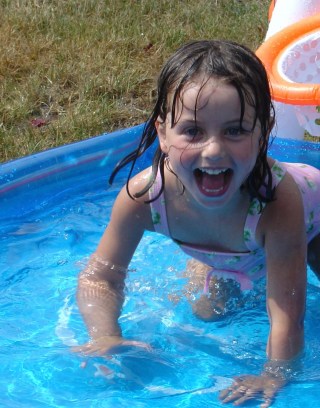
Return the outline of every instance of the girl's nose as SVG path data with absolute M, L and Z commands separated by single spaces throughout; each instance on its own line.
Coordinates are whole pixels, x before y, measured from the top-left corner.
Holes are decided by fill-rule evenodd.
M 223 143 L 220 139 L 215 138 L 211 138 L 205 146 L 203 147 L 202 152 L 202 157 L 208 158 L 212 160 L 217 160 L 224 157 L 225 155 L 225 151 Z

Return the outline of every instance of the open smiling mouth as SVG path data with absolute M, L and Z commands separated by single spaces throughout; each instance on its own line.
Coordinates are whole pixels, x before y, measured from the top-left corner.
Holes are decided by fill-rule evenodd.
M 194 170 L 194 174 L 196 182 L 201 193 L 209 197 L 215 197 L 223 195 L 227 190 L 231 180 L 233 172 L 234 171 L 228 168 L 222 169 L 200 168 Z

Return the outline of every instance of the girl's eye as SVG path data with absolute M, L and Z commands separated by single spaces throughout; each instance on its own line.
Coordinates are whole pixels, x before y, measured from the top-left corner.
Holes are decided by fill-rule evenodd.
M 186 135 L 192 138 L 194 138 L 200 135 L 201 133 L 199 128 L 196 127 L 193 127 L 186 129 L 185 132 Z
M 240 127 L 233 127 L 226 129 L 225 134 L 229 136 L 236 136 L 248 133 L 248 131 Z

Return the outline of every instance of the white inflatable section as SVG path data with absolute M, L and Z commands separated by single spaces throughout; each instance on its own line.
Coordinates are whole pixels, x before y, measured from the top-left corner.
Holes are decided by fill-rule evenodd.
M 291 139 L 303 140 L 304 138 L 305 129 L 301 126 L 298 120 L 295 110 L 295 106 L 275 101 L 273 101 L 274 106 L 275 110 L 276 119 L 276 123 L 272 133 L 273 136 Z
M 299 39 L 284 49 L 279 58 L 277 66 L 277 70 L 282 78 L 288 82 L 305 83 L 312 84 L 316 83 L 320 84 L 320 26 L 318 31 L 308 35 L 308 34 Z
M 312 136 L 320 137 L 320 112 L 319 107 L 307 105 L 305 106 L 300 106 L 296 105 L 294 107 L 297 118 L 300 126 L 301 126 Z
M 289 82 L 297 83 L 320 84 L 320 27 L 318 31 L 304 36 L 283 50 L 279 58 L 277 66 L 277 70 L 282 78 Z M 278 128 L 279 136 L 298 139 L 303 139 L 305 130 L 312 136 L 320 136 L 320 114 L 319 107 L 307 105 L 303 106 L 297 105 L 289 105 L 277 103 Z M 286 136 L 281 135 L 285 132 Z
M 273 11 L 271 20 L 269 24 L 268 30 L 266 35 L 266 39 L 285 28 L 292 24 L 297 22 L 307 17 L 310 17 L 320 13 L 320 0 L 276 0 L 275 6 Z

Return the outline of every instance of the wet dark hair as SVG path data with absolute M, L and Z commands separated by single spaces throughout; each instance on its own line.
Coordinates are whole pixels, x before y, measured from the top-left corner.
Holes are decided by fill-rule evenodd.
M 262 130 L 259 143 L 259 151 L 254 168 L 248 177 L 244 185 L 252 198 L 257 198 L 261 204 L 274 200 L 274 190 L 272 186 L 272 177 L 270 168 L 267 161 L 267 151 L 269 143 L 269 136 L 274 124 L 274 112 L 267 74 L 262 63 L 254 53 L 246 47 L 235 42 L 222 40 L 201 40 L 188 43 L 179 48 L 168 60 L 163 67 L 158 79 L 156 102 L 153 111 L 145 125 L 138 147 L 118 163 L 112 173 L 109 180 L 111 184 L 119 170 L 131 162 L 131 167 L 127 181 L 127 193 L 134 199 L 143 196 L 151 187 L 155 181 L 158 169 L 160 170 L 162 185 L 158 196 L 163 192 L 165 182 L 164 177 L 165 155 L 158 146 L 152 164 L 152 174 L 145 187 L 138 193 L 132 196 L 129 191 L 129 181 L 131 177 L 137 160 L 154 142 L 158 138 L 155 124 L 157 120 L 165 121 L 169 112 L 171 113 L 171 127 L 177 122 L 176 111 L 177 102 L 185 85 L 200 76 L 206 79 L 215 78 L 235 87 L 239 95 L 241 107 L 240 120 L 241 124 L 245 111 L 245 104 L 254 107 L 255 113 L 253 129 L 258 121 Z

